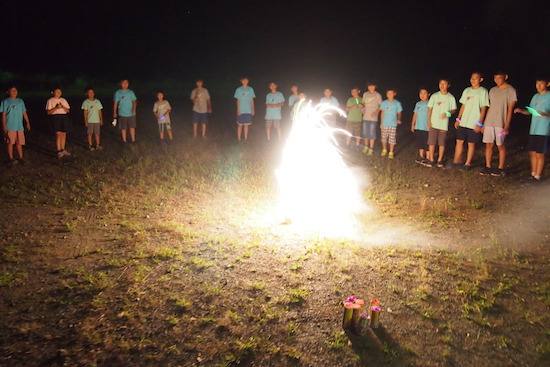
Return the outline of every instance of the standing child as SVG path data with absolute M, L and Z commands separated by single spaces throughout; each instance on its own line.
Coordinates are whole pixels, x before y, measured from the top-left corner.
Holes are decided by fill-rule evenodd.
M 380 124 L 381 132 L 382 149 L 381 156 L 385 156 L 387 153 L 389 159 L 394 159 L 394 151 L 396 143 L 396 138 L 397 126 L 401 125 L 402 107 L 401 103 L 394 98 L 397 94 L 396 89 L 388 89 L 386 93 L 387 99 L 382 102 L 380 106 L 382 123 Z M 389 155 L 387 148 L 389 142 Z
M 51 116 L 53 126 L 56 136 L 56 151 L 57 157 L 61 159 L 65 156 L 70 156 L 70 153 L 65 150 L 66 142 L 66 135 L 71 123 L 67 115 L 70 111 L 70 107 L 66 99 L 62 97 L 62 90 L 58 87 L 54 87 L 51 92 L 52 96 L 47 102 L 46 107 L 47 114 Z
M 273 82 L 269 84 L 269 86 L 271 92 L 266 95 L 266 113 L 265 117 L 266 121 L 266 128 L 267 140 L 270 141 L 271 139 L 271 128 L 272 126 L 276 129 L 277 133 L 278 139 L 281 140 L 281 127 L 280 127 L 282 116 L 281 109 L 284 104 L 285 99 L 282 93 L 277 91 L 278 85 Z
M 244 140 L 248 140 L 248 131 L 249 127 L 252 123 L 252 118 L 255 114 L 255 108 L 254 103 L 255 93 L 253 88 L 248 85 L 249 81 L 248 77 L 244 77 L 240 79 L 241 84 L 242 85 L 235 90 L 234 97 L 236 99 L 237 115 L 237 127 L 238 125 L 237 134 L 238 140 L 241 141 L 241 136 L 244 129 Z
M 103 126 L 103 116 L 102 111 L 103 107 L 100 101 L 95 98 L 95 90 L 91 87 L 89 87 L 84 90 L 88 98 L 83 101 L 81 108 L 83 111 L 85 126 L 87 129 L 88 149 L 91 151 L 103 149 L 100 143 L 100 127 Z M 94 134 L 96 146 L 92 146 L 92 136 Z
M 355 145 L 356 149 L 359 149 L 361 136 L 361 129 L 362 115 L 361 110 L 364 106 L 362 102 L 361 98 L 359 94 L 360 92 L 359 88 L 355 87 L 351 89 L 351 96 L 348 100 L 346 104 L 346 110 L 348 114 L 346 121 L 346 129 L 351 135 L 346 137 L 346 145 L 349 146 L 350 145 L 351 137 L 354 136 L 355 138 Z
M 365 146 L 363 152 L 370 156 L 374 154 L 374 146 L 376 138 L 377 138 L 378 118 L 382 101 L 382 96 L 376 90 L 377 85 L 373 82 L 368 82 L 367 87 L 368 91 L 363 94 L 363 102 L 364 106 L 362 119 L 364 144 Z
M 203 87 L 203 80 L 200 79 L 196 81 L 196 87 L 191 93 L 191 99 L 193 102 L 193 138 L 197 138 L 198 132 L 198 124 L 201 123 L 202 127 L 202 138 L 205 139 L 206 137 L 206 129 L 208 122 L 208 114 L 212 112 L 211 99 L 209 93 L 207 89 Z
M 550 84 L 549 78 L 540 78 L 536 80 L 536 89 L 538 93 L 533 96 L 530 102 L 530 110 L 516 108 L 514 113 L 532 114 L 529 136 L 528 148 L 531 166 L 531 174 L 530 179 L 534 180 L 537 182 L 541 180 L 543 170 L 545 161 L 545 155 L 547 151 L 550 133 L 550 93 L 548 93 L 548 88 Z
M 114 99 L 113 116 L 116 120 L 118 117 L 118 123 L 123 143 L 127 143 L 127 129 L 130 133 L 131 143 L 135 143 L 136 116 L 137 98 L 134 92 L 129 89 L 129 82 L 126 78 L 120 81 L 120 89 L 115 92 Z
M 291 112 L 291 113 L 293 117 L 299 114 L 302 109 L 307 105 L 306 100 L 307 97 L 305 93 L 304 92 L 300 92 L 298 95 L 298 97 L 297 101 L 293 104 L 293 108 Z
M 517 99 L 516 91 L 511 85 L 507 83 L 508 75 L 504 72 L 497 72 L 494 76 L 495 87 L 491 88 L 489 92 L 489 99 L 490 105 L 486 116 L 484 125 L 482 127 L 483 141 L 486 145 L 485 155 L 486 165 L 480 173 L 484 175 L 501 176 L 505 176 L 505 163 L 506 157 L 505 138 L 509 131 L 512 115 Z M 495 171 L 491 167 L 493 148 L 496 142 L 499 155 L 499 160 L 498 167 Z
M 1 102 L 0 107 L 0 111 L 2 115 L 2 123 L 3 131 L 7 139 L 7 148 L 9 163 L 12 165 L 17 162 L 14 157 L 13 150 L 15 144 L 19 158 L 19 162 L 24 163 L 23 154 L 23 147 L 25 144 L 25 139 L 23 122 L 23 118 L 26 123 L 26 129 L 30 132 L 30 124 L 25 105 L 22 99 L 17 98 L 18 90 L 14 85 L 7 90 L 8 97 Z
M 411 124 L 411 131 L 415 134 L 416 145 L 419 153 L 419 157 L 415 159 L 415 163 L 426 163 L 426 152 L 428 145 L 428 107 L 429 93 L 427 89 L 421 88 L 419 92 L 419 96 L 420 100 L 416 104 L 413 112 L 413 116 Z
M 455 153 L 453 163 L 453 167 L 460 167 L 461 170 L 465 171 L 470 169 L 475 150 L 475 145 L 481 143 L 481 128 L 489 102 L 488 91 L 479 84 L 483 81 L 481 73 L 473 72 L 470 78 L 471 87 L 465 88 L 459 101 L 462 105 L 460 109 L 454 125 L 457 130 L 457 135 Z M 463 148 L 465 140 L 468 144 L 466 161 L 463 165 Z
M 324 97 L 320 98 L 320 103 L 329 105 L 336 108 L 339 108 L 339 102 L 336 97 L 332 96 L 333 91 L 329 88 L 325 88 L 323 92 Z M 327 114 L 326 119 L 331 121 L 331 123 L 335 124 L 338 114 L 336 111 L 330 111 L 330 114 Z
M 290 87 L 290 89 L 292 93 L 289 97 L 288 100 L 288 104 L 290 112 L 290 117 L 292 122 L 293 117 L 293 113 L 295 105 L 299 98 L 299 87 L 295 84 Z
M 154 105 L 153 109 L 153 113 L 157 120 L 160 140 L 164 140 L 164 132 L 166 132 L 170 141 L 172 140 L 171 122 L 170 119 L 171 106 L 169 102 L 164 99 L 164 93 L 160 90 L 157 94 L 157 100 Z
M 441 78 L 439 81 L 439 92 L 434 93 L 430 98 L 428 104 L 428 125 L 429 129 L 428 140 L 429 149 L 427 161 L 425 165 L 432 168 L 436 165 L 435 160 L 435 145 L 439 145 L 439 151 L 437 163 L 437 167 L 442 168 L 444 167 L 443 159 L 444 155 L 446 138 L 447 135 L 449 119 L 457 110 L 456 99 L 448 90 L 451 84 L 447 78 Z

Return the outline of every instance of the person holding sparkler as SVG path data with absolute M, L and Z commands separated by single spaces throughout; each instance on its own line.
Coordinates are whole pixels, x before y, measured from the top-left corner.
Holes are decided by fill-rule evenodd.
M 362 115 L 361 111 L 364 106 L 362 102 L 361 98 L 359 94 L 360 92 L 359 88 L 355 87 L 351 89 L 351 96 L 348 100 L 346 106 L 346 110 L 348 114 L 346 121 L 346 130 L 353 136 L 346 136 L 346 145 L 349 146 L 350 145 L 351 137 L 354 136 L 355 138 L 355 146 L 358 150 L 360 146 L 361 133 Z

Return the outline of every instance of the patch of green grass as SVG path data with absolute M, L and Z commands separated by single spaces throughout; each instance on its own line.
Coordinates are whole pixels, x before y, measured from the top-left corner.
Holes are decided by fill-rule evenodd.
M 14 273 L 7 271 L 0 271 L 0 287 L 11 287 L 15 282 L 15 278 Z
M 287 294 L 289 304 L 290 303 L 294 303 L 298 304 L 304 302 L 306 297 L 309 295 L 309 291 L 303 288 L 298 287 L 300 288 L 292 288 L 288 289 Z
M 201 271 L 206 269 L 214 265 L 214 262 L 198 257 L 192 257 L 190 261 L 197 271 Z
M 334 332 L 330 339 L 326 340 L 325 339 L 325 344 L 331 349 L 335 350 L 344 348 L 347 344 L 348 339 L 346 337 L 344 332 Z
M 181 251 L 178 249 L 168 247 L 164 248 L 156 249 L 152 256 L 156 259 L 162 260 L 166 260 L 175 258 L 181 255 Z

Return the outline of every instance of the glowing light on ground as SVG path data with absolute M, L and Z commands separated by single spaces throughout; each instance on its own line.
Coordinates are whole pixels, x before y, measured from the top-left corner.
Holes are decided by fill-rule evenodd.
M 302 229 L 319 231 L 325 234 L 342 236 L 351 235 L 355 221 L 354 216 L 364 205 L 361 199 L 359 182 L 344 161 L 338 146 L 335 134 L 350 135 L 345 131 L 332 127 L 330 117 L 336 113 L 344 116 L 343 111 L 327 104 L 321 104 L 314 106 L 309 102 L 302 101 L 294 118 L 292 128 L 282 154 L 281 166 L 276 172 L 280 190 L 280 201 L 279 216 L 293 227 Z

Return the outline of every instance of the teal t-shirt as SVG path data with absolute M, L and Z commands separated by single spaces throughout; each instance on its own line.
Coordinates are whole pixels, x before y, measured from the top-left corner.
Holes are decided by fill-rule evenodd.
M 446 112 L 450 112 L 457 109 L 457 106 L 455 98 L 451 93 L 443 94 L 440 92 L 435 92 L 430 98 L 428 103 L 428 107 L 432 108 L 431 121 L 431 125 L 433 129 L 437 129 L 447 131 L 448 127 L 449 118 L 447 117 L 441 118 L 441 115 Z
M 481 87 L 474 89 L 471 87 L 467 87 L 463 92 L 459 102 L 465 106 L 464 110 L 462 114 L 461 119 L 459 126 L 471 129 L 473 129 L 479 121 L 482 107 L 489 107 L 489 97 L 487 89 Z
M 2 101 L 0 105 L 0 113 L 6 113 L 6 127 L 8 131 L 24 131 L 23 122 L 23 112 L 26 112 L 26 107 L 22 99 L 16 98 L 15 99 L 7 98 Z
M 348 115 L 347 117 L 347 121 L 354 122 L 361 122 L 362 120 L 362 115 L 361 108 L 357 107 L 347 111 Z M 347 102 L 347 106 L 354 106 L 362 102 L 361 98 L 358 98 L 350 97 Z
M 83 101 L 81 109 L 87 111 L 88 117 L 88 123 L 100 123 L 100 118 L 99 111 L 103 109 L 103 107 L 101 103 L 98 99 L 94 99 L 93 101 L 89 99 L 87 99 Z
M 235 92 L 234 97 L 240 101 L 240 105 L 239 112 L 242 114 L 252 114 L 252 99 L 256 98 L 253 88 L 249 86 L 245 88 L 241 86 L 241 87 L 237 88 Z
M 390 101 L 385 99 L 380 106 L 380 110 L 384 112 L 382 123 L 382 127 L 395 127 L 399 124 L 397 124 L 398 113 L 403 111 L 402 106 L 398 100 Z
M 550 117 L 546 116 L 542 116 L 538 117 L 533 115 L 532 117 L 530 129 L 530 135 L 550 136 Z M 530 107 L 534 109 L 540 113 L 550 113 L 550 92 L 547 92 L 543 94 L 538 93 L 533 96 L 530 103 Z
M 266 107 L 266 111 L 265 118 L 267 120 L 281 120 L 282 118 L 281 111 L 281 107 Z M 277 104 L 282 103 L 286 100 L 281 92 L 274 93 L 268 93 L 266 96 L 266 104 Z
M 137 98 L 133 91 L 129 89 L 125 90 L 120 89 L 116 91 L 114 97 L 114 101 L 118 102 L 118 106 L 117 111 L 118 115 L 124 117 L 129 117 L 133 116 L 133 101 L 138 99 Z
M 336 97 L 332 96 L 330 97 L 332 98 L 328 99 L 325 97 L 321 98 L 320 103 L 323 103 L 328 104 L 334 107 L 339 108 L 339 103 Z
M 415 130 L 429 131 L 428 130 L 428 101 L 418 101 L 415 106 L 413 112 L 417 114 L 415 126 Z
M 299 97 L 297 96 L 299 95 L 296 95 L 292 94 L 289 98 L 288 100 L 289 104 L 287 105 L 292 108 L 296 102 L 297 102 Z

